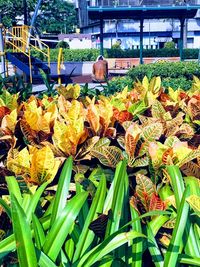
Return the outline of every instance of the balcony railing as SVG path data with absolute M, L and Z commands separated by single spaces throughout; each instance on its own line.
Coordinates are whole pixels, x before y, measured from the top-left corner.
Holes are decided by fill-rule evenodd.
M 188 5 L 193 6 L 200 5 L 200 0 L 157 0 L 89 0 L 89 6 L 94 7 L 108 7 L 117 6 L 121 7 L 134 6 L 176 6 L 183 6 Z

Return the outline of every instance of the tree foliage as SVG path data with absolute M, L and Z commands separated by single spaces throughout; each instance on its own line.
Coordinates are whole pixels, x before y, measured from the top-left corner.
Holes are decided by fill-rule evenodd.
M 35 26 L 37 27 L 40 32 L 57 33 L 68 33 L 73 32 L 77 24 L 76 12 L 73 4 L 70 3 L 64 0 L 43 0 L 42 3 L 41 8 L 38 14 Z M 31 19 L 31 15 L 33 14 L 37 1 L 38 0 L 10 0 L 4 1 L 6 0 L 0 0 L 0 13 L 2 17 L 2 22 L 6 27 L 10 27 L 17 24 L 20 16 L 21 16 L 20 20 L 23 19 L 24 11 L 24 5 L 26 2 L 27 8 L 27 12 L 29 23 L 30 24 Z
M 36 25 L 42 32 L 55 33 L 69 33 L 74 32 L 75 26 L 77 25 L 77 21 L 76 12 L 73 4 L 63 0 L 51 0 L 44 2 L 44 3 L 42 7 L 42 12 L 38 17 L 36 24 Z

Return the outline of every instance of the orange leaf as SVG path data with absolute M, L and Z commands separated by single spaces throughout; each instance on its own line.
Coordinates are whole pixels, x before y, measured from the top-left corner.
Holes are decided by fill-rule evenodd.
M 156 193 L 153 193 L 151 196 L 149 204 L 149 211 L 158 210 L 165 210 L 166 207 L 165 202 L 162 201 Z

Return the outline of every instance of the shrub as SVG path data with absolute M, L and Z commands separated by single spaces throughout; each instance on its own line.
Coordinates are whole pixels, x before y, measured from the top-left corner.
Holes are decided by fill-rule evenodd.
M 174 89 L 174 90 L 178 90 L 176 89 L 180 88 L 184 90 L 188 90 L 190 89 L 192 85 L 192 81 L 191 80 L 187 80 L 187 79 L 183 77 L 178 77 L 180 78 L 167 78 L 163 79 L 162 83 L 163 87 L 168 88 L 170 87 Z
M 162 79 L 167 78 L 171 78 L 175 79 L 182 77 L 186 78 L 184 79 L 192 80 L 193 76 L 194 75 L 200 77 L 200 67 L 198 63 L 192 62 L 173 62 L 175 63 L 169 62 L 165 62 L 161 63 L 157 63 L 151 64 L 141 65 L 132 69 L 128 72 L 128 74 L 134 81 L 137 77 L 140 80 L 142 80 L 144 76 L 152 77 L 155 76 L 160 76 Z
M 56 48 L 65 48 L 69 49 L 70 48 L 69 44 L 65 41 L 61 41 L 57 43 L 59 44 L 56 45 Z
M 115 44 L 113 44 L 111 49 L 121 49 L 121 41 L 119 40 L 117 40 Z
M 172 41 L 168 42 L 167 42 L 164 44 L 164 48 L 169 49 L 175 49 L 175 43 Z

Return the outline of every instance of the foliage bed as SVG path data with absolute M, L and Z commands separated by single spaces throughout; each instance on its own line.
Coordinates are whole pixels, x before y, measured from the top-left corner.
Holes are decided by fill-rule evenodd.
M 99 49 L 69 49 L 65 49 L 63 50 L 64 54 L 64 61 L 95 61 L 97 57 L 99 54 Z M 104 49 L 104 56 L 107 58 L 139 58 L 139 50 L 131 49 L 127 50 L 117 49 Z M 143 57 L 179 57 L 179 50 L 175 49 L 144 49 L 143 53 Z M 198 59 L 198 49 L 184 49 L 183 58 L 186 59 Z M 58 49 L 52 49 L 50 50 L 51 54 L 51 60 L 52 62 L 56 62 L 58 57 Z M 43 60 L 44 60 L 43 55 L 36 51 L 35 50 L 32 54 L 39 58 Z
M 126 88 L 122 91 L 107 97 L 100 95 L 96 98 L 80 95 L 80 85 L 58 86 L 57 90 L 58 94 L 39 98 L 33 95 L 25 102 L 19 102 L 19 94 L 10 94 L 7 90 L 3 90 L 0 96 L 0 148 L 1 153 L 0 182 L 0 263 L 4 266 L 15 264 L 22 266 L 70 266 L 74 267 L 107 266 L 154 266 L 162 267 L 184 265 L 200 266 L 200 226 L 199 222 L 200 202 L 199 180 L 200 176 L 200 81 L 196 76 L 190 90 L 185 92 L 181 89 L 174 91 L 171 87 L 166 94 L 162 88 L 160 76 L 149 79 L 145 76 L 141 82 L 135 82 L 130 91 Z

